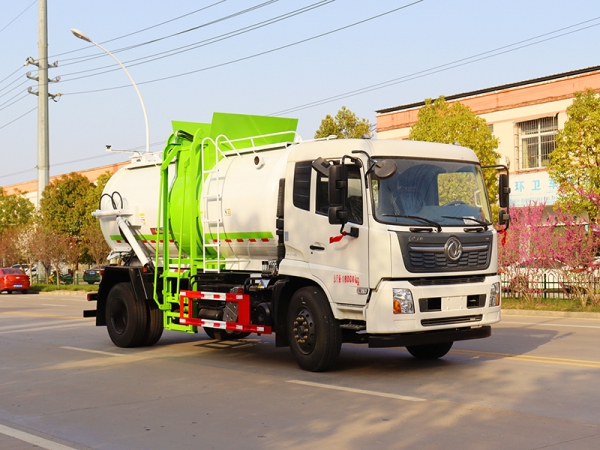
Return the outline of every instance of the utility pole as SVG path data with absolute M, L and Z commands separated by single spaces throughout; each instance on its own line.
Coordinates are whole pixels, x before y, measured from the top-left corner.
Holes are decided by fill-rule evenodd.
M 49 183 L 49 133 L 48 110 L 48 54 L 47 21 L 47 0 L 38 0 L 38 5 L 39 9 L 38 16 L 38 115 L 38 162 L 37 167 L 38 177 L 37 196 L 36 205 L 39 210 L 43 190 Z
M 36 61 L 30 57 L 26 60 L 25 65 L 32 64 L 38 66 L 38 77 L 32 77 L 30 72 L 27 73 L 27 77 L 38 81 L 38 92 L 34 91 L 31 87 L 27 91 L 32 94 L 38 95 L 38 152 L 37 167 L 38 179 L 36 206 L 39 210 L 42 193 L 44 189 L 49 183 L 49 135 L 48 102 L 49 97 L 56 101 L 62 94 L 48 94 L 48 81 L 56 82 L 60 80 L 59 76 L 51 80 L 48 79 L 48 69 L 56 67 L 58 63 L 48 65 L 48 43 L 47 20 L 47 0 L 38 0 L 38 60 Z

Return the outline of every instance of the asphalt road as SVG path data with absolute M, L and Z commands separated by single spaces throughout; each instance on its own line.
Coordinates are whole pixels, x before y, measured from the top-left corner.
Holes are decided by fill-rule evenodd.
M 0 299 L 0 449 L 213 449 L 341 448 L 346 449 L 600 449 L 600 319 L 507 315 L 493 330 L 492 338 L 457 343 L 445 358 L 430 362 L 415 361 L 404 349 L 369 349 L 363 346 L 345 344 L 335 371 L 311 374 L 298 369 L 288 349 L 275 349 L 272 336 L 253 336 L 239 341 L 216 343 L 202 333 L 195 335 L 166 332 L 154 348 L 122 349 L 112 346 L 104 327 L 95 327 L 92 319 L 82 319 L 82 311 L 90 307 L 82 296 L 1 294 Z

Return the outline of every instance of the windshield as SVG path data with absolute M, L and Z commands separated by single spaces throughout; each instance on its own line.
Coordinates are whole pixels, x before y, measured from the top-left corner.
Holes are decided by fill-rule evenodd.
M 379 179 L 373 174 L 371 178 L 375 216 L 378 221 L 393 224 L 428 227 L 432 225 L 451 226 L 480 226 L 484 223 L 491 223 L 491 215 L 483 177 L 480 166 L 473 163 L 464 162 L 417 159 L 394 158 L 398 169 L 394 176 L 384 179 Z

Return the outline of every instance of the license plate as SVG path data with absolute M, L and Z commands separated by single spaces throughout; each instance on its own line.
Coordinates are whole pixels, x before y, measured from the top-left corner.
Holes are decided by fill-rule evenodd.
M 23 286 L 20 284 L 15 284 L 14 287 L 16 288 L 20 288 Z

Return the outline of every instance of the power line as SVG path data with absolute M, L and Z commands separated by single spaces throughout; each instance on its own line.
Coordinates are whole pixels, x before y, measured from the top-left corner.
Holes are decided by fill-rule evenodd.
M 210 8 L 225 2 L 227 0 L 221 0 L 212 4 L 174 18 L 140 30 L 133 32 L 114 38 L 101 42 L 102 45 L 111 42 L 143 32 L 175 21 L 192 15 Z M 273 1 L 279 1 L 275 0 Z
M 60 162 L 52 164 L 52 167 L 63 166 L 81 162 L 86 162 L 90 160 L 106 158 L 115 155 L 115 153 L 108 152 L 105 154 L 73 160 Z M 36 167 L 32 167 L 18 172 L 13 172 L 9 174 L 0 175 L 0 179 L 22 174 L 30 172 L 36 170 Z M 133 152 L 144 149 L 147 147 L 144 145 L 135 147 L 122 151 L 127 152 Z M 150 144 L 150 147 L 155 147 L 159 145 L 164 147 L 166 141 L 162 140 Z
M 4 103 L 0 104 L 0 106 L 3 106 L 0 110 L 1 111 L 24 99 L 29 96 L 28 95 L 26 92 L 24 95 L 22 93 L 18 93 L 10 99 L 8 100 Z M 16 97 L 20 95 L 23 95 L 20 98 L 7 105 L 6 104 L 8 103 Z
M 174 37 L 212 25 L 221 22 L 231 19 L 256 10 L 276 2 L 280 0 L 269 0 L 262 3 L 228 15 L 182 31 L 143 42 L 129 46 L 116 49 L 111 51 L 111 53 L 115 54 L 168 39 Z M 64 61 L 73 61 L 77 60 L 79 61 L 63 64 L 61 65 L 66 66 L 106 56 L 104 53 L 97 53 L 93 55 L 83 56 L 65 60 Z M 117 38 L 109 40 L 112 41 Z
M 36 169 L 35 165 L 34 167 L 17 172 L 14 172 L 10 174 L 5 175 L 1 175 L 0 178 L 6 178 L 11 176 L 18 175 L 37 170 Z
M 269 114 L 273 116 L 277 116 L 306 109 L 328 103 L 385 88 L 402 83 L 469 64 L 542 43 L 554 39 L 595 27 L 600 25 L 600 23 L 594 24 L 534 42 L 527 44 L 524 43 L 534 40 L 591 22 L 598 20 L 600 16 L 582 22 L 549 32 L 504 46 L 437 66 L 410 74 L 340 94 L 300 105 Z
M 217 5 L 223 3 L 228 0 L 220 0 L 210 5 L 198 9 L 174 18 L 136 31 L 100 42 L 101 45 L 121 39 L 127 37 L 147 31 L 175 21 L 192 15 Z M 85 47 L 61 53 L 55 55 L 50 57 L 52 59 L 60 56 L 81 51 L 94 46 L 87 46 Z M 67 59 L 62 61 L 68 61 L 72 59 Z
M 321 0 L 321 1 L 275 17 L 220 35 L 180 47 L 164 51 L 143 57 L 123 62 L 129 67 L 140 65 L 196 49 L 205 46 L 249 32 L 287 19 L 326 5 L 336 0 Z M 66 82 L 98 75 L 120 70 L 119 66 L 108 70 L 85 76 L 67 79 L 61 81 Z M 116 66 L 114 64 L 97 68 L 64 74 L 61 75 L 62 77 L 95 71 Z M 137 61 L 142 61 L 135 64 L 130 64 Z
M 0 125 L 0 129 L 2 129 L 15 122 L 23 117 L 24 117 L 32 112 L 37 109 L 37 106 L 36 106 L 22 115 L 11 121 L 1 126 Z
M 3 31 L 15 21 L 37 2 L 37 0 L 35 0 L 27 7 L 6 25 L 1 29 L 0 28 L 0 33 Z
M 152 83 L 180 77 L 208 70 L 240 62 L 288 48 L 307 42 L 344 30 L 384 16 L 409 7 L 422 2 L 424 0 L 416 0 L 416 1 L 370 17 L 339 28 L 304 39 L 288 44 L 268 50 L 232 60 L 226 62 L 203 68 L 178 74 L 145 81 L 136 83 L 139 85 Z M 121 86 L 69 93 L 62 95 L 75 95 L 119 89 L 130 87 L 130 85 L 121 85 Z
M 4 78 L 5 79 L 0 80 L 0 83 L 4 82 L 6 80 L 19 71 L 22 70 L 23 66 L 21 65 L 19 68 Z
M 27 78 L 26 80 L 22 80 L 22 82 L 8 91 L 1 95 L 0 94 L 0 98 L 1 98 L 7 95 L 17 89 L 23 85 L 28 83 L 28 82 Z

